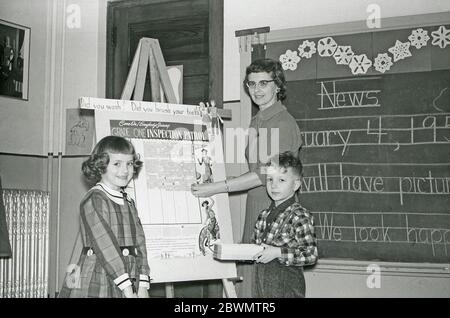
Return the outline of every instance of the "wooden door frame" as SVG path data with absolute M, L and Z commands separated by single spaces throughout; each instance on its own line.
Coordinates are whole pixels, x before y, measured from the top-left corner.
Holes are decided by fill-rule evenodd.
M 223 107 L 223 34 L 224 18 L 223 14 L 224 8 L 223 0 L 208 0 L 209 20 L 209 93 L 208 98 L 216 101 L 218 107 Z M 107 29 L 106 70 L 106 75 L 105 96 L 111 99 L 114 91 L 114 68 L 115 46 L 113 42 L 117 36 L 116 31 L 113 27 L 115 18 L 119 11 L 124 8 L 155 3 L 171 2 L 162 0 L 109 0 L 107 6 Z M 127 23 L 127 20 L 123 20 L 122 23 Z M 129 48 L 120 48 L 124 50 Z

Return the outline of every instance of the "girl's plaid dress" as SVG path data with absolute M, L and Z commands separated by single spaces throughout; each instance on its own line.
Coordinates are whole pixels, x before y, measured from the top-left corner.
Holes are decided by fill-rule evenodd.
M 122 289 L 133 284 L 136 289 L 140 286 L 150 288 L 150 270 L 147 259 L 144 232 L 133 201 L 127 197 L 125 193 L 112 190 L 103 183 L 99 183 L 88 191 L 80 204 L 81 228 L 79 244 L 81 246 L 73 257 L 79 257 L 76 266 L 72 265 L 73 272 L 66 275 L 59 297 L 124 297 Z

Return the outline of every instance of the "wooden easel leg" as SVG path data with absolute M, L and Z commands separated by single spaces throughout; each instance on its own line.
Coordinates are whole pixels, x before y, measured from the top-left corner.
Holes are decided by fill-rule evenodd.
M 174 290 L 174 286 L 173 283 L 166 283 L 165 286 L 166 298 L 174 298 L 175 296 Z
M 223 286 L 224 290 L 224 296 L 227 298 L 237 298 L 237 296 L 235 288 L 232 282 L 227 279 L 222 279 Z

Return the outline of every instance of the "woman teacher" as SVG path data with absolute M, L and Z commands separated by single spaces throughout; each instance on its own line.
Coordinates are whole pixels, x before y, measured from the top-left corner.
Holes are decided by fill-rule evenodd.
M 266 176 L 262 168 L 272 154 L 290 151 L 297 154 L 301 148 L 302 142 L 299 128 L 294 118 L 288 113 L 286 108 L 282 103 L 286 96 L 286 79 L 280 62 L 269 59 L 262 59 L 255 61 L 247 67 L 244 83 L 246 91 L 253 101 L 259 108 L 258 113 L 251 119 L 248 143 L 246 150 L 246 156 L 249 166 L 249 172 L 234 178 L 219 182 L 198 184 L 192 185 L 192 193 L 198 197 L 208 197 L 218 193 L 244 191 L 248 190 L 245 219 L 242 243 L 250 243 L 254 224 L 259 213 L 269 205 L 270 201 L 265 187 L 266 181 Z M 252 297 L 253 265 L 238 265 L 238 274 L 244 278 L 241 288 L 242 297 Z M 278 134 L 278 138 L 272 139 L 272 134 Z

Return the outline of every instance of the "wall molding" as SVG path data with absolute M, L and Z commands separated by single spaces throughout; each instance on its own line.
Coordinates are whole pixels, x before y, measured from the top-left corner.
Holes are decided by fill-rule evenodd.
M 368 265 L 378 265 L 383 275 L 394 276 L 430 277 L 450 278 L 450 263 L 414 263 L 392 262 L 369 261 L 365 261 L 330 259 L 320 259 L 313 268 L 304 268 L 308 271 L 320 273 L 333 273 L 359 275 L 364 275 L 366 276 L 371 273 L 367 271 Z
M 446 24 L 450 23 L 450 11 L 446 12 L 426 14 L 406 16 L 390 17 L 381 19 L 380 28 L 368 28 L 365 20 L 346 22 L 341 23 L 294 28 L 274 30 L 267 34 L 267 43 L 296 40 L 300 40 L 306 38 L 312 38 L 331 35 L 335 36 L 358 33 L 368 33 L 380 31 L 385 31 L 404 28 L 410 28 L 419 26 L 432 26 L 438 24 Z

